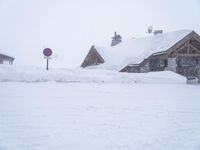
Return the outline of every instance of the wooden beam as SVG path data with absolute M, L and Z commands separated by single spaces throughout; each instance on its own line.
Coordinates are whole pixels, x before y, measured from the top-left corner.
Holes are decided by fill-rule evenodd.
M 178 54 L 175 56 L 179 56 L 190 57 L 200 57 L 200 54 Z
M 176 53 L 178 53 L 178 52 L 183 50 L 183 48 L 186 48 L 188 51 L 188 43 L 189 42 L 185 43 L 175 50 Z
M 193 38 L 197 40 L 199 43 L 200 41 L 200 37 L 195 31 L 194 34 Z
M 193 48 L 196 52 L 200 54 L 200 50 L 195 47 L 191 44 L 189 46 Z

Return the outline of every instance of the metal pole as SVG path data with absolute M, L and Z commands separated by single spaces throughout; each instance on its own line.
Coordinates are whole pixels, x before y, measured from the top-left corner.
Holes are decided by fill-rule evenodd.
M 47 57 L 46 69 L 47 70 L 49 70 L 49 59 Z

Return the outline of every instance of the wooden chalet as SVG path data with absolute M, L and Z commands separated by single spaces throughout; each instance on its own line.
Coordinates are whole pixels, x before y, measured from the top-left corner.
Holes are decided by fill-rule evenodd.
M 82 67 L 98 68 L 115 70 L 120 72 L 139 73 L 143 73 L 153 71 L 162 71 L 167 70 L 172 71 L 187 77 L 188 79 L 196 77 L 200 74 L 200 36 L 196 32 L 189 30 L 182 30 L 173 32 L 160 34 L 138 39 L 133 39 L 126 41 L 124 41 L 115 46 L 108 48 L 101 48 L 92 46 L 81 66 Z

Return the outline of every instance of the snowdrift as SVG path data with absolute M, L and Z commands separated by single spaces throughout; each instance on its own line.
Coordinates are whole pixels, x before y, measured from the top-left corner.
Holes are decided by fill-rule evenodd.
M 175 73 L 168 71 L 161 72 L 141 73 L 121 73 L 113 71 L 103 70 L 91 70 L 87 69 L 87 70 L 79 68 L 73 69 L 51 69 L 47 71 L 43 68 L 28 66 L 25 67 L 19 66 L 0 65 L 0 82 L 47 82 L 51 81 L 58 82 L 80 82 L 87 83 L 85 82 L 96 83 L 186 83 L 186 78 Z

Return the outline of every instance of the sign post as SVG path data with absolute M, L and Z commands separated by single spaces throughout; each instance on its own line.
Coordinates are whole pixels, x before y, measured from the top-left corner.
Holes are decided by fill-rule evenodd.
M 49 59 L 47 57 L 46 61 L 47 60 L 46 66 L 46 70 L 49 70 Z
M 43 53 L 45 57 L 44 57 L 46 60 L 46 70 L 49 70 L 49 59 L 51 59 L 51 57 L 50 57 L 52 54 L 52 50 L 49 48 L 45 48 L 43 51 Z

